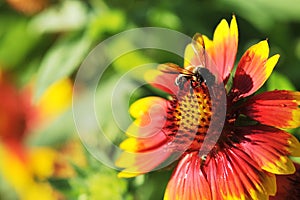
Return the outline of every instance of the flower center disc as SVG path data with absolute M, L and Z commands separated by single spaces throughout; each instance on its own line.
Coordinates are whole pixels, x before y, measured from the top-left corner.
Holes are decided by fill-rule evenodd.
M 210 125 L 212 113 L 212 106 L 210 97 L 209 92 L 205 84 L 201 84 L 201 86 L 192 89 L 194 91 L 186 90 L 180 90 L 177 96 L 174 96 L 169 108 L 167 112 L 167 120 L 166 124 L 164 128 L 165 132 L 169 138 L 170 142 L 170 150 L 175 151 L 195 151 L 200 150 L 207 132 Z

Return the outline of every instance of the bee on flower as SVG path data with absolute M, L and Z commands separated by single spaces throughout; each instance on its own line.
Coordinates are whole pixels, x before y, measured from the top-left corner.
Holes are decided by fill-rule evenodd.
M 259 200 L 268 199 L 276 194 L 276 175 L 286 175 L 295 173 L 295 166 L 288 156 L 300 156 L 300 143 L 294 136 L 283 129 L 296 128 L 300 126 L 300 92 L 281 90 L 269 91 L 258 94 L 254 94 L 266 81 L 280 58 L 278 54 L 269 57 L 269 48 L 268 41 L 264 40 L 250 47 L 244 54 L 233 71 L 238 45 L 238 29 L 235 15 L 229 25 L 226 20 L 222 20 L 216 29 L 212 40 L 202 34 L 196 34 L 191 43 L 186 48 L 183 68 L 173 64 L 167 63 L 159 66 L 157 70 L 150 71 L 145 76 L 146 80 L 155 87 L 160 89 L 170 94 L 170 99 L 152 96 L 141 99 L 132 104 L 129 111 L 135 120 L 127 131 L 128 138 L 119 145 L 124 151 L 117 160 L 115 165 L 124 169 L 119 173 L 119 177 L 134 177 L 165 166 L 176 160 L 177 164 L 169 181 L 164 196 L 164 200 L 191 199 L 212 200 L 223 199 L 254 199 Z

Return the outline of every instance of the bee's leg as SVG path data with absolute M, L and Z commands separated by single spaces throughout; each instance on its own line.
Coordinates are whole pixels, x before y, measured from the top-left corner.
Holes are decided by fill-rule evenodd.
M 188 80 L 184 77 L 180 78 L 182 79 L 180 83 L 179 87 L 182 91 L 184 89 L 184 85 L 187 81 Z
M 190 85 L 189 90 L 190 88 L 190 94 L 193 94 L 194 92 L 194 86 L 195 82 L 192 80 L 190 80 Z
M 187 80 L 184 76 L 180 75 L 179 74 L 175 80 L 175 85 L 177 85 L 181 91 L 184 87 L 184 85 L 187 81 Z

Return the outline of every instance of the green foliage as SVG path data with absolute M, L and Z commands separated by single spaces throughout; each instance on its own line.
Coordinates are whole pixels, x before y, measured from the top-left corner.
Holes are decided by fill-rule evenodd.
M 150 26 L 155 26 L 168 28 L 177 30 L 181 28 L 181 21 L 178 16 L 174 13 L 171 12 L 167 9 L 151 8 L 153 9 L 150 9 L 148 13 L 147 12 L 149 23 L 152 25 Z
M 76 130 L 71 109 L 70 109 L 61 115 L 50 124 L 43 125 L 36 127 L 28 138 L 28 142 L 32 145 L 45 146 L 49 146 L 53 145 L 54 146 L 58 144 L 61 144 L 65 142 L 75 135 Z
M 288 90 L 295 91 L 296 89 L 295 87 L 287 77 L 282 74 L 281 74 L 277 72 L 273 72 L 267 82 L 267 90 Z
M 1 67 L 10 69 L 13 68 L 21 67 L 22 62 L 23 60 L 28 61 L 27 55 L 30 56 L 30 53 L 39 42 L 41 42 L 41 35 L 38 34 L 27 28 L 28 24 L 28 20 L 19 16 L 15 16 L 10 14 L 5 16 L 2 12 L 0 15 L 0 44 L 1 42 L 0 49 L 0 63 Z
M 67 35 L 61 38 L 50 48 L 48 52 L 45 56 L 40 65 L 37 81 L 36 96 L 37 98 L 41 96 L 45 90 L 47 88 L 53 83 L 58 80 L 65 77 L 69 76 L 81 63 L 84 58 L 87 54 L 90 49 L 91 44 L 91 40 L 85 35 L 81 33 L 76 33 L 74 34 Z
M 49 179 L 50 184 L 55 188 L 62 193 L 69 199 L 91 199 L 95 200 L 102 199 L 114 199 L 119 200 L 128 199 L 128 200 L 132 199 L 132 195 L 127 192 L 127 180 L 117 178 L 116 171 L 108 168 L 104 166 L 89 155 L 88 155 L 88 166 L 84 169 L 81 168 L 73 164 L 73 169 L 75 169 L 77 176 L 73 178 L 53 178 Z

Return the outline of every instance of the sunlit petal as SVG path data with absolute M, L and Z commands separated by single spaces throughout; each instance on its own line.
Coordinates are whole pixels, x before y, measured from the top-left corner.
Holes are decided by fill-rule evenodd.
M 199 200 L 197 199 L 206 200 L 211 200 L 211 193 L 209 185 L 201 168 L 201 160 L 198 156 L 197 152 L 187 154 L 181 159 L 173 173 L 165 192 L 164 200 L 179 200 L 183 199 L 192 200 Z
M 280 90 L 274 90 L 276 91 L 265 92 L 255 96 L 250 99 L 245 103 L 241 109 L 242 113 L 263 124 L 274 126 L 281 128 L 295 128 L 300 126 L 300 108 L 298 107 L 300 104 L 300 92 L 295 92 Z
M 246 127 L 240 127 L 236 129 L 236 134 L 240 134 L 244 136 L 245 139 L 240 143 L 236 146 L 245 152 L 264 170 L 270 172 L 274 174 L 291 174 L 295 172 L 295 168 L 291 161 L 288 157 L 288 155 L 300 155 L 300 144 L 294 136 L 286 132 L 272 127 L 264 126 L 250 126 Z
M 205 49 L 214 62 L 217 68 L 218 73 L 222 76 L 222 80 L 226 83 L 233 68 L 237 51 L 238 41 L 238 31 L 237 24 L 235 16 L 233 16 L 229 27 L 227 21 L 223 19 L 217 27 L 214 33 L 213 40 L 209 40 L 206 36 L 203 36 L 205 45 Z
M 270 75 L 277 62 L 279 58 L 278 54 L 268 59 L 269 53 L 269 49 L 268 42 L 265 40 L 254 45 L 248 49 L 242 57 L 239 63 L 234 77 L 232 91 L 238 98 L 246 97 L 252 94 L 256 91 L 263 85 Z
M 178 90 L 178 88 L 175 84 L 175 80 L 177 76 L 176 74 L 172 74 L 164 73 L 158 70 L 149 70 L 145 73 L 144 77 L 147 82 L 154 87 L 159 89 L 170 94 L 177 94 Z
M 207 178 L 212 190 L 213 199 L 230 199 L 234 200 L 243 199 L 252 199 L 259 200 L 268 199 L 269 194 L 274 194 L 276 190 L 275 176 L 271 174 L 267 174 L 258 168 L 257 164 L 246 154 L 242 151 L 235 148 L 225 149 L 217 152 L 210 158 L 208 158 L 206 168 Z
M 134 177 L 154 170 L 161 164 L 169 158 L 171 154 L 171 152 L 167 151 L 165 145 L 162 145 L 157 148 L 146 151 L 135 153 L 127 151 L 122 152 L 122 153 L 118 158 L 115 163 L 117 167 L 124 168 L 118 175 L 119 177 L 128 178 Z

